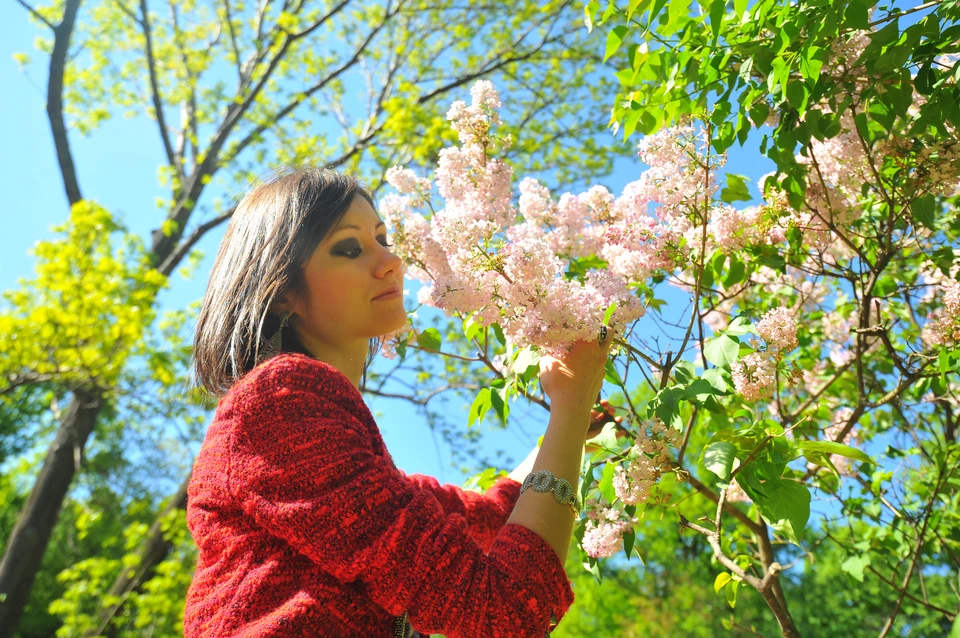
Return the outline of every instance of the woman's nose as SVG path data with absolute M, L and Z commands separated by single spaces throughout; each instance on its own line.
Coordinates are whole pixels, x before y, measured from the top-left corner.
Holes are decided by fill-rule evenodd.
M 388 248 L 384 247 L 385 254 L 380 263 L 380 270 L 383 272 L 390 271 L 399 272 L 402 266 L 402 260 Z

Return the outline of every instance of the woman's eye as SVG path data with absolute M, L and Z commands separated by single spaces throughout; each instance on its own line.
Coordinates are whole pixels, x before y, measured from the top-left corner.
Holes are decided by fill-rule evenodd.
M 358 247 L 358 248 L 349 249 L 342 252 L 341 254 L 350 258 L 357 258 L 362 253 L 362 249 Z M 394 244 L 389 243 L 385 240 L 379 243 L 385 247 L 390 248 L 394 246 Z

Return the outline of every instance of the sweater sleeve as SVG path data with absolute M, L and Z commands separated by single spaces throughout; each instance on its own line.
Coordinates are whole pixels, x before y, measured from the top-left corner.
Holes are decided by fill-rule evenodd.
M 404 475 L 417 487 L 428 491 L 437 499 L 446 515 L 457 514 L 464 516 L 471 535 L 486 553 L 488 552 L 497 534 L 506 523 L 517 501 L 521 484 L 508 477 L 501 477 L 484 493 L 465 490 L 453 484 L 440 484 L 434 477 L 418 474 Z
M 468 532 L 467 519 L 458 513 L 447 516 L 434 493 L 405 478 L 387 458 L 376 453 L 370 435 L 349 401 L 331 395 L 315 375 L 310 383 L 285 377 L 260 385 L 254 398 L 238 418 L 232 437 L 228 471 L 229 490 L 247 515 L 272 534 L 286 541 L 324 570 L 345 582 L 360 581 L 373 601 L 394 616 L 408 612 L 412 626 L 423 633 L 441 633 L 451 638 L 500 637 L 543 638 L 553 615 L 559 621 L 575 599 L 560 558 L 543 538 L 523 525 L 507 524 L 497 533 L 487 554 Z

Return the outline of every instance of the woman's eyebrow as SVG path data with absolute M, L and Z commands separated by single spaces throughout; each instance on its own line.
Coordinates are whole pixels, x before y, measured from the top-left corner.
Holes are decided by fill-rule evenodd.
M 342 231 L 351 229 L 358 230 L 363 230 L 359 226 L 353 225 L 348 225 L 340 227 L 332 234 L 336 234 Z M 380 222 L 376 228 L 383 226 L 385 226 L 385 222 Z

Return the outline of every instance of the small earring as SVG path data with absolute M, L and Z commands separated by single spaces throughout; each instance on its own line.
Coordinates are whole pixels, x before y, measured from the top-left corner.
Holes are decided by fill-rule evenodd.
M 290 312 L 283 312 L 281 315 L 281 321 L 280 326 L 272 337 L 266 343 L 261 351 L 261 355 L 258 359 L 258 363 L 262 362 L 279 354 L 281 350 L 283 329 L 288 325 L 291 314 Z

